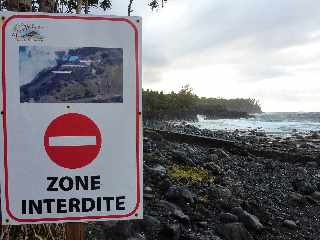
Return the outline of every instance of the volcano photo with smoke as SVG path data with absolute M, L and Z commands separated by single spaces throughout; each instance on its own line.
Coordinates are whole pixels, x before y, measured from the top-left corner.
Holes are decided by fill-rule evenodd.
M 123 50 L 120 48 L 106 48 L 92 47 L 70 48 L 61 48 L 42 46 L 20 46 L 19 51 L 20 92 L 20 103 L 48 103 L 71 102 L 78 103 L 108 103 L 112 102 L 123 103 Z

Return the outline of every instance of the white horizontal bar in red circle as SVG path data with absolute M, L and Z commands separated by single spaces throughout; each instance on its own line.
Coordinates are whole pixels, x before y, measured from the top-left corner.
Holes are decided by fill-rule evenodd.
M 96 136 L 57 136 L 55 137 L 49 137 L 49 146 L 81 146 L 96 145 L 97 143 Z

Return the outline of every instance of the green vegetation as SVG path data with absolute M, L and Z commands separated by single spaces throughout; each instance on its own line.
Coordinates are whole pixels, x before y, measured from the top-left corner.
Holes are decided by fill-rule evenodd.
M 250 98 L 243 98 L 231 99 L 198 97 L 192 92 L 192 88 L 188 85 L 186 85 L 177 93 L 173 92 L 166 94 L 162 92 L 154 91 L 148 89 L 143 91 L 143 113 L 145 119 L 160 119 L 169 120 L 179 119 L 192 120 L 196 119 L 197 114 L 203 115 L 209 118 L 232 118 L 247 117 L 249 113 L 261 113 L 261 108 L 257 100 Z
M 22 0 L 0 0 L 0 10 L 5 9 L 12 11 L 29 12 L 27 11 L 38 12 L 43 12 L 74 13 L 80 13 L 83 9 L 86 14 L 90 13 L 92 9 L 100 8 L 105 11 L 111 9 L 113 1 L 111 0 Z M 147 0 L 145 4 L 153 10 L 163 7 L 168 0 Z M 127 0 L 127 13 L 129 17 L 133 11 L 133 6 L 134 0 Z
M 172 180 L 177 181 L 181 183 L 187 183 L 185 184 L 193 183 L 206 182 L 213 183 L 214 181 L 214 177 L 210 176 L 208 172 L 202 168 L 197 166 L 195 167 L 188 166 L 182 165 L 174 165 L 169 168 L 168 175 Z

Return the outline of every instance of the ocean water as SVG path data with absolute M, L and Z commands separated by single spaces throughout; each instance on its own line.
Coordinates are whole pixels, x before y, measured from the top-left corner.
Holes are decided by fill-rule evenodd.
M 239 119 L 227 119 L 207 120 L 202 116 L 198 116 L 198 122 L 192 124 L 202 129 L 219 130 L 227 130 L 232 131 L 237 129 L 240 130 L 247 130 L 256 129 L 259 131 L 264 131 L 268 134 L 273 135 L 290 135 L 294 133 L 309 133 L 312 131 L 320 131 L 320 112 L 310 113 L 294 112 L 288 113 L 271 112 L 269 113 L 256 114 L 247 119 L 243 118 Z

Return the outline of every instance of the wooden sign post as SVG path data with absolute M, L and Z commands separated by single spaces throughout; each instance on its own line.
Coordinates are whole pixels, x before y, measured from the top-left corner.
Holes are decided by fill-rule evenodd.
M 85 228 L 84 223 L 67 223 L 66 226 L 66 240 L 84 240 L 85 238 Z

